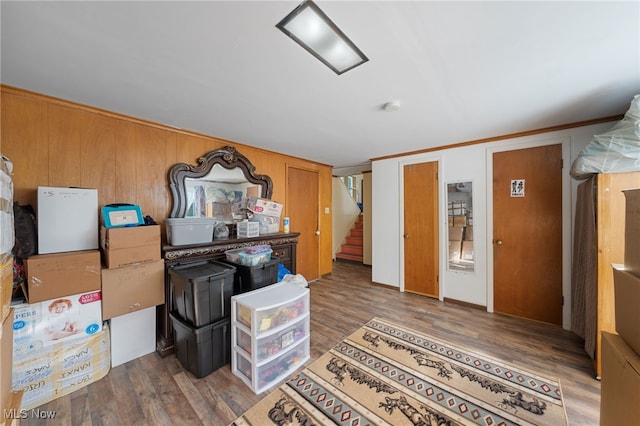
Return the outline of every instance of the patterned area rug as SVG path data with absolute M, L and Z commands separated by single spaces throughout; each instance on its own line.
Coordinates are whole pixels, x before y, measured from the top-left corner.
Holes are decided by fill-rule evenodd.
M 528 372 L 517 369 L 463 348 L 457 347 L 379 318 L 374 318 L 329 351 L 268 395 L 234 422 L 236 426 L 291 425 L 490 425 L 567 425 L 559 382 Z

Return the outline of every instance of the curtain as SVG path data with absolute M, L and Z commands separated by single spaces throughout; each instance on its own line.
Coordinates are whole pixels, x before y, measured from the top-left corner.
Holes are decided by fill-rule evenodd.
M 572 271 L 572 315 L 571 330 L 584 339 L 586 352 L 591 358 L 595 359 L 597 336 L 597 252 L 596 229 L 596 211 L 595 188 L 597 175 L 593 175 L 578 186 L 577 192 Z

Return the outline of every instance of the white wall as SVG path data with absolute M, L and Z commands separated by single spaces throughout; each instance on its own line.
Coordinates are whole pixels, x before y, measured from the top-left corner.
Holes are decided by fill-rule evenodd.
M 563 171 L 563 264 L 563 293 L 565 300 L 563 315 L 563 328 L 570 328 L 571 296 L 571 250 L 576 188 L 580 182 L 570 178 L 569 173 L 572 162 L 595 135 L 609 130 L 615 122 L 595 125 L 452 149 L 381 160 L 372 162 L 372 278 L 374 282 L 396 287 L 403 291 L 403 223 L 402 174 L 403 166 L 408 164 L 435 161 L 439 162 L 440 237 L 440 299 L 448 298 L 483 306 L 489 311 L 493 311 L 492 231 L 492 186 L 491 159 L 494 152 L 560 143 L 563 147 L 564 166 Z M 447 240 L 446 184 L 461 181 L 473 181 L 475 272 L 448 271 L 447 266 Z

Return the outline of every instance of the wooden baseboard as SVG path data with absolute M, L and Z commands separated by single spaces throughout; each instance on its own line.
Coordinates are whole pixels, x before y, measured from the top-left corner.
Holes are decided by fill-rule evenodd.
M 486 311 L 486 306 L 474 304 L 471 303 L 445 297 L 442 301 L 446 302 L 463 306 L 484 311 Z

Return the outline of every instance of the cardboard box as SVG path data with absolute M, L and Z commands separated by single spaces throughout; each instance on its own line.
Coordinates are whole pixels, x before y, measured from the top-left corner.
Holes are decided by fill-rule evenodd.
M 10 392 L 3 408 L 3 415 L 0 419 L 0 425 L 5 426 L 17 426 L 20 424 L 20 420 L 28 417 L 29 413 L 25 410 L 21 408 L 22 406 L 23 391 L 19 391 L 15 392 Z
M 26 260 L 27 284 L 25 293 L 29 303 L 34 303 L 53 299 L 70 295 L 100 290 L 101 286 L 101 263 L 99 250 L 80 251 L 32 256 Z
M 2 322 L 0 338 L 0 407 L 5 408 L 11 391 L 12 374 L 13 340 L 13 316 L 9 314 Z
M 38 187 L 37 196 L 38 253 L 42 254 L 84 250 L 98 249 L 98 223 L 99 217 L 97 189 L 69 188 L 45 187 Z
M 453 225 L 451 226 L 462 227 L 463 227 L 467 225 L 467 217 L 464 215 L 454 215 L 453 218 Z
M 464 229 L 463 227 L 459 227 L 449 226 L 448 229 L 448 240 L 451 241 L 461 241 L 463 238 Z
M 0 323 L 9 315 L 13 289 L 13 261 L 8 260 L 1 264 L 0 265 Z
M 164 303 L 164 260 L 127 266 L 120 268 L 102 270 L 102 294 L 103 298 L 102 315 L 104 320 L 159 305 Z
M 615 425 L 627 425 L 636 424 L 640 416 L 640 356 L 631 349 L 620 336 L 602 331 L 602 366 L 601 389 L 600 424 L 604 426 Z
M 253 216 L 250 220 L 250 222 L 257 222 L 259 225 L 259 235 L 266 235 L 271 234 L 278 233 L 280 229 L 280 218 L 275 216 L 271 216 L 260 214 L 253 214 Z
M 625 200 L 625 241 L 624 262 L 625 268 L 635 275 L 640 277 L 640 189 L 624 190 Z
M 102 226 L 100 232 L 100 241 L 104 256 L 105 265 L 108 268 L 116 268 L 139 263 L 150 262 L 156 261 L 161 259 L 161 238 L 159 225 L 150 225 L 148 226 L 127 227 L 119 228 L 107 228 Z
M 465 229 L 464 236 L 464 240 L 467 241 L 473 241 L 473 226 L 466 226 Z
M 12 385 L 14 391 L 23 391 L 22 410 L 28 410 L 37 407 L 80 389 L 106 376 L 110 369 L 110 335 L 108 327 L 101 327 L 99 331 L 92 335 L 69 341 L 61 341 L 52 346 L 47 347 L 40 350 L 24 353 L 18 356 L 14 355 L 13 364 Z
M 458 240 L 454 241 L 449 241 L 449 256 L 448 260 L 450 261 L 459 262 L 461 258 L 462 241 Z
M 461 256 L 461 260 L 466 261 L 474 261 L 474 252 L 473 241 L 462 241 Z
M 265 216 L 280 217 L 282 213 L 283 205 L 268 199 L 257 198 L 253 197 L 249 197 L 247 200 L 247 209 L 256 214 L 260 214 Z
M 635 352 L 640 353 L 640 277 L 633 275 L 630 271 L 626 270 L 626 265 L 613 265 L 614 287 L 615 311 L 615 319 L 616 331 Z
M 53 346 L 59 342 L 77 340 L 98 333 L 102 328 L 102 313 L 101 292 L 99 291 L 77 294 L 47 301 L 29 304 L 24 303 L 14 306 L 13 325 L 13 346 L 14 357 L 22 355 L 26 353 L 38 351 L 49 346 Z
M 111 338 L 111 366 L 115 367 L 155 351 L 156 347 L 156 311 L 155 307 L 150 307 L 136 312 L 112 318 L 110 322 Z

